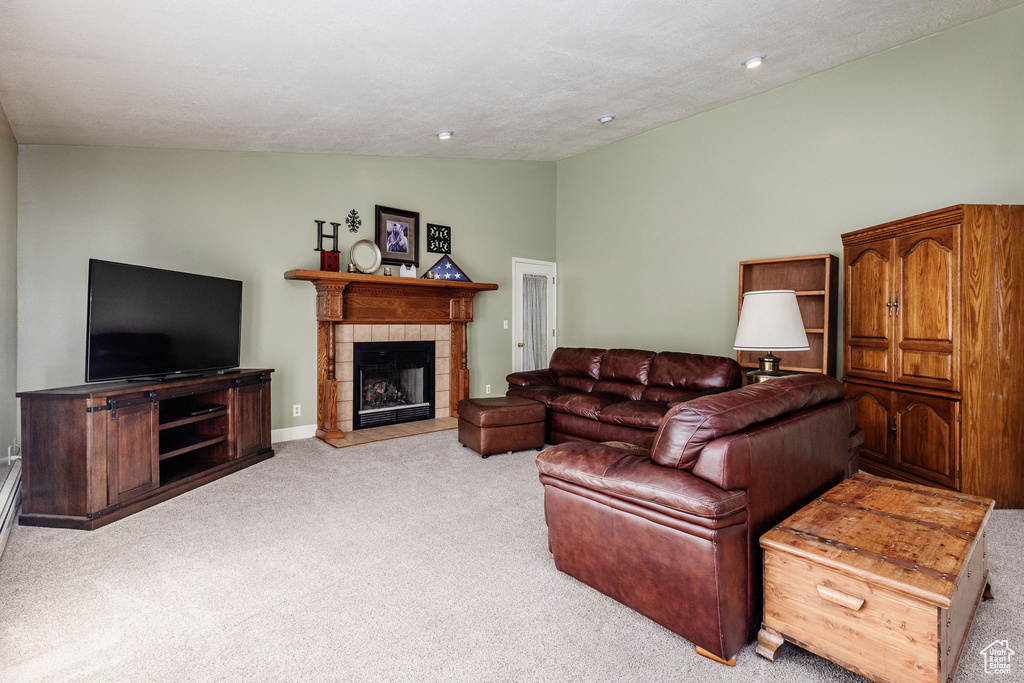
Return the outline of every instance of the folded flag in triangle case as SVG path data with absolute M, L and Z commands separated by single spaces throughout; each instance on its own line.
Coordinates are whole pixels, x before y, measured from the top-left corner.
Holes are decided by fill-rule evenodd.
M 467 282 L 472 282 L 453 260 L 446 254 L 431 267 L 422 277 L 428 279 L 427 273 L 434 273 L 434 279 L 443 280 L 455 280 Z

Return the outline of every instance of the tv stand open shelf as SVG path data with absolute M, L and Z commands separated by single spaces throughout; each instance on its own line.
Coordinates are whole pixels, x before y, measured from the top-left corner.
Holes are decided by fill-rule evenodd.
M 161 431 L 193 423 L 212 419 L 221 415 L 226 414 L 227 406 L 222 406 L 219 410 L 213 411 L 196 415 L 187 415 L 180 417 L 174 417 L 165 422 L 164 419 L 167 415 L 162 415 L 159 427 Z
M 165 441 L 161 439 L 160 446 L 159 459 L 163 460 L 204 448 L 226 442 L 228 437 L 224 434 L 219 435 L 199 434 L 185 434 Z
M 270 370 L 242 370 L 231 374 L 183 378 L 145 384 L 123 381 L 21 393 L 23 446 L 23 503 L 20 524 L 85 529 L 94 529 L 273 456 L 270 441 Z

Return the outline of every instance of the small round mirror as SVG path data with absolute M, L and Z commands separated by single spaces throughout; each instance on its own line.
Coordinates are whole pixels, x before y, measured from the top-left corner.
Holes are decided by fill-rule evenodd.
M 374 242 L 366 239 L 362 239 L 354 243 L 350 249 L 349 256 L 349 260 L 361 273 L 373 273 L 380 267 L 382 258 L 380 250 Z

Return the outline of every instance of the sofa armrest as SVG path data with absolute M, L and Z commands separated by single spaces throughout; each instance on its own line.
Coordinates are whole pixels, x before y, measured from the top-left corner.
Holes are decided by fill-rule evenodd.
M 650 460 L 644 449 L 626 444 L 622 448 L 613 442 L 599 443 L 570 442 L 548 448 L 537 457 L 536 464 L 544 484 L 550 478 L 653 508 L 707 528 L 719 528 L 745 521 L 746 494 L 742 491 L 726 491 L 689 473 L 657 465 Z
M 834 378 L 820 374 L 800 374 L 777 378 L 769 382 L 749 385 L 740 389 L 702 396 L 669 409 L 663 418 L 652 447 L 652 459 L 659 465 L 692 471 L 705 446 L 717 439 L 742 432 L 757 425 L 770 423 L 785 416 L 845 397 L 845 386 Z
M 555 374 L 549 369 L 536 370 L 511 373 L 505 378 L 510 386 L 555 386 L 557 378 Z
M 849 475 L 849 467 L 856 467 L 856 456 L 861 438 L 861 429 L 855 425 L 855 407 L 850 401 L 838 400 L 787 416 L 779 420 L 716 439 L 703 449 L 692 470 L 693 475 L 725 489 L 777 489 L 781 497 L 784 489 L 794 486 L 803 492 L 834 484 Z

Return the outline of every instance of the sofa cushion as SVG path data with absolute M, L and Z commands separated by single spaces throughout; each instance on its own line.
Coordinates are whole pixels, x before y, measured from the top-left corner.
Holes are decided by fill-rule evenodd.
M 726 491 L 689 473 L 672 470 L 656 465 L 648 458 L 634 450 L 621 449 L 607 444 L 581 443 L 565 443 L 545 450 L 537 457 L 536 464 L 541 474 L 589 488 L 607 492 L 642 503 L 649 502 L 684 513 L 709 520 L 717 520 L 731 517 L 744 511 L 746 506 L 746 494 L 742 491 Z
M 641 400 L 654 401 L 666 403 L 670 407 L 674 404 L 681 403 L 718 390 L 690 390 L 661 386 L 650 386 L 645 388 L 641 395 Z
M 669 407 L 667 403 L 654 401 L 633 400 L 616 403 L 605 407 L 598 416 L 599 420 L 606 423 L 651 429 L 657 429 Z
M 651 363 L 656 354 L 654 352 L 631 349 L 609 349 L 605 354 L 600 364 L 599 379 L 604 380 L 614 380 L 636 384 L 646 385 Z
M 582 392 L 591 392 L 597 381 L 593 378 L 588 376 L 578 376 L 568 375 L 558 377 L 557 382 L 558 386 L 563 387 Z
M 577 442 L 581 441 L 594 442 L 619 441 L 634 442 L 647 435 L 654 436 L 654 430 L 607 423 L 573 414 L 553 410 L 549 410 L 546 426 L 550 438 L 547 443 L 557 444 L 565 442 Z
M 649 459 L 650 455 L 650 451 L 649 447 L 645 447 L 636 443 L 613 440 L 602 442 L 603 445 L 627 451 L 634 455 L 642 456 Z
M 742 381 L 741 369 L 738 363 L 732 359 L 718 356 L 673 352 L 663 352 L 657 354 L 652 362 L 647 384 L 651 386 L 660 386 L 694 390 L 719 389 L 739 387 Z
M 567 387 L 545 386 L 522 386 L 514 385 L 509 387 L 506 396 L 514 396 L 532 399 L 540 402 L 547 406 L 550 406 L 551 401 L 558 397 L 573 393 L 578 393 L 578 390 Z
M 595 392 L 606 393 L 612 393 L 631 400 L 639 400 L 641 397 L 645 388 L 643 384 L 619 381 L 600 380 L 595 383 L 591 390 Z
M 597 421 L 602 410 L 609 405 L 622 402 L 622 397 L 616 394 L 592 393 L 576 393 L 563 395 L 552 400 L 550 404 L 551 409 L 560 412 L 569 413 Z
M 845 398 L 845 386 L 830 376 L 819 374 L 802 374 L 776 378 L 766 382 L 747 386 L 737 390 L 700 397 L 672 408 L 668 411 L 659 428 L 652 447 L 652 459 L 660 465 L 691 471 L 704 446 L 715 439 L 820 404 Z
M 559 347 L 554 352 L 549 363 L 549 369 L 561 378 L 563 376 L 570 376 L 589 377 L 596 380 L 600 378 L 599 371 L 605 353 L 605 349 L 585 348 L 569 348 Z

